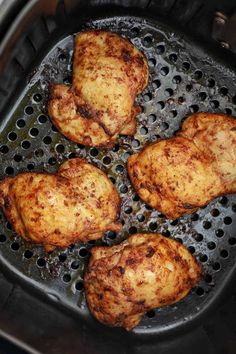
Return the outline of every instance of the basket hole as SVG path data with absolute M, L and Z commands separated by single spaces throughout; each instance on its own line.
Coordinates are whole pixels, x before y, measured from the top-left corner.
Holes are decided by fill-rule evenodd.
M 153 39 L 151 35 L 147 35 L 143 38 L 143 42 L 144 46 L 148 47 L 149 46 L 150 46 L 153 41 Z
M 232 211 L 235 212 L 236 212 L 236 204 L 233 204 L 232 207 Z
M 14 132 L 10 132 L 8 135 L 8 140 L 12 141 L 12 142 L 16 140 L 17 138 L 17 134 Z
M 175 110 L 171 110 L 170 112 L 170 116 L 171 118 L 175 118 L 177 115 L 177 111 Z
M 63 83 L 66 85 L 70 85 L 72 82 L 72 77 L 70 76 L 68 76 L 63 79 Z
M 9 149 L 6 145 L 2 145 L 0 148 L 0 152 L 4 154 L 8 153 Z
M 227 87 L 221 87 L 219 91 L 221 95 L 222 96 L 226 96 L 228 94 L 228 90 Z
M 89 253 L 87 249 L 85 248 L 81 248 L 79 251 L 79 256 L 83 258 L 87 257 Z
M 208 249 L 211 250 L 215 249 L 216 248 L 216 244 L 215 243 L 211 241 L 212 242 L 208 242 L 207 245 Z
M 84 286 L 83 287 L 83 282 L 82 281 L 78 281 L 75 286 L 76 290 L 81 291 L 83 290 Z
M 113 147 L 112 151 L 117 152 L 118 152 L 120 147 L 119 144 L 117 144 Z
M 137 215 L 137 219 L 139 222 L 143 222 L 145 220 L 145 216 L 143 214 L 139 214 Z
M 204 278 L 206 283 L 212 283 L 212 275 L 208 274 L 206 274 Z
M 164 109 L 165 105 L 166 104 L 162 101 L 158 101 L 160 102 L 157 102 L 156 107 L 157 110 L 161 110 Z
M 161 85 L 161 84 L 160 80 L 156 79 L 157 80 L 154 80 L 152 84 L 154 89 L 158 89 Z
M 236 245 L 236 238 L 234 237 L 230 237 L 228 241 L 228 243 L 232 246 Z
M 201 242 L 203 239 L 203 235 L 199 233 L 195 235 L 195 239 L 197 242 Z
M 188 249 L 191 254 L 194 254 L 195 252 L 195 248 L 193 246 L 189 246 Z
M 115 167 L 115 171 L 118 173 L 122 173 L 124 170 L 124 166 L 120 165 L 118 165 Z
M 57 161 L 56 160 L 54 157 L 50 157 L 52 158 L 49 158 L 48 162 L 50 166 L 51 165 L 52 166 L 56 164 Z
M 218 271 L 220 270 L 221 266 L 219 262 L 214 262 L 212 266 L 213 270 Z
M 145 127 L 141 127 L 140 130 L 140 134 L 143 135 L 147 135 L 148 133 L 148 129 Z
M 203 74 L 201 70 L 196 70 L 194 73 L 194 79 L 198 80 L 202 78 L 203 76 Z
M 6 240 L 6 236 L 4 234 L 0 234 L 0 243 L 4 243 Z
M 190 63 L 186 62 L 183 62 L 182 67 L 184 71 L 188 71 L 190 68 Z
M 69 274 L 64 274 L 63 276 L 63 280 L 65 283 L 69 283 L 71 280 L 71 275 Z
M 223 196 L 219 201 L 222 205 L 226 205 L 228 201 L 228 198 L 225 196 Z
M 62 53 L 58 56 L 58 60 L 62 63 L 65 63 L 67 61 L 67 57 L 66 54 Z
M 32 258 L 33 254 L 34 253 L 30 250 L 26 250 L 24 253 L 24 258 L 28 259 Z
M 224 224 L 229 225 L 232 223 L 232 218 L 228 216 L 227 215 L 224 219 Z
M 19 243 L 15 242 L 14 241 L 11 245 L 11 249 L 14 251 L 15 251 L 19 250 L 20 246 Z
M 111 163 L 111 158 L 109 156 L 105 156 L 103 159 L 103 164 L 108 165 Z
M 155 67 L 156 65 L 156 60 L 153 58 L 149 58 L 148 62 L 149 66 L 151 69 Z
M 211 78 L 207 80 L 207 85 L 209 88 L 213 88 L 215 85 L 215 80 Z
M 49 136 L 45 136 L 43 139 L 44 144 L 48 145 L 51 144 L 52 140 L 53 139 Z
M 98 150 L 96 148 L 92 148 L 90 151 L 90 155 L 93 157 L 96 157 L 98 154 Z
M 52 124 L 51 129 L 53 133 L 57 133 L 58 131 L 58 129 L 53 125 Z
M 40 115 L 38 118 L 38 122 L 41 124 L 43 124 L 47 122 L 47 116 L 43 115 Z
M 183 104 L 185 100 L 184 97 L 180 96 L 178 99 L 178 103 L 181 104 Z
M 6 223 L 6 227 L 8 230 L 12 230 L 12 226 L 11 226 L 10 222 L 8 222 Z
M 186 87 L 186 91 L 189 92 L 192 90 L 193 86 L 191 84 L 187 84 Z
M 124 212 L 127 214 L 131 214 L 133 210 L 131 206 L 130 208 L 129 206 L 125 208 Z
M 215 232 L 216 236 L 219 238 L 223 237 L 224 235 L 224 231 L 221 229 L 217 229 Z
M 203 296 L 204 294 L 204 289 L 201 287 L 197 287 L 196 290 L 196 294 L 199 296 Z
M 172 96 L 174 92 L 173 91 L 171 88 L 169 88 L 165 90 L 165 96 L 168 97 Z
M 14 160 L 14 161 L 18 162 L 22 161 L 22 156 L 17 154 L 16 155 L 15 154 L 13 158 Z
M 220 256 L 223 258 L 228 258 L 228 256 L 229 254 L 227 250 L 223 249 L 222 251 L 221 249 Z
M 171 53 L 169 56 L 169 60 L 172 62 L 176 62 L 178 58 L 177 54 L 175 53 Z
M 203 228 L 206 229 L 210 229 L 211 227 L 211 222 L 207 221 L 204 221 L 203 224 Z
M 135 148 L 137 148 L 141 145 L 140 144 L 139 140 L 135 139 L 132 140 L 132 146 Z
M 25 149 L 25 150 L 30 148 L 31 144 L 28 140 L 24 140 L 21 144 L 22 148 Z
M 65 149 L 64 145 L 60 144 L 56 145 L 55 149 L 57 153 L 64 153 Z
M 116 183 L 115 177 L 114 179 L 112 176 L 109 176 L 110 181 L 114 184 Z
M 149 228 L 151 231 L 155 231 L 157 228 L 157 223 L 156 222 L 152 222 L 149 224 Z
M 165 49 L 164 45 L 158 45 L 156 49 L 156 51 L 158 55 L 162 55 L 165 51 Z
M 155 317 L 155 311 L 153 310 L 149 310 L 151 311 L 146 312 L 146 316 L 149 318 L 151 318 Z
M 29 163 L 28 165 L 27 163 L 27 168 L 29 171 L 33 170 L 35 166 L 34 165 L 33 163 Z
M 197 105 L 192 105 L 188 108 L 190 108 L 190 112 L 193 113 L 194 113 L 198 112 L 199 108 L 199 106 Z
M 160 70 L 161 75 L 163 76 L 167 76 L 169 72 L 169 69 L 166 65 L 164 68 L 163 66 Z
M 41 258 L 40 257 L 37 261 L 37 263 L 38 267 L 42 268 L 43 267 L 47 264 L 46 263 L 45 259 Z
M 214 217 L 216 217 L 220 215 L 220 211 L 218 209 L 214 208 L 211 212 L 211 215 Z
M 19 119 L 18 121 L 17 119 L 16 125 L 18 128 L 22 128 L 25 127 L 26 124 L 24 120 L 23 119 Z
M 210 102 L 210 106 L 214 109 L 219 107 L 219 101 L 217 100 L 213 100 L 211 101 Z
M 112 231 L 108 231 L 107 233 L 107 237 L 112 240 L 115 240 L 117 235 L 116 232 Z
M 170 237 L 171 234 L 169 230 L 165 230 L 161 233 L 166 237 Z
M 42 157 L 44 155 L 44 151 L 41 149 L 37 149 L 37 151 L 36 149 L 34 153 L 36 157 Z
M 39 130 L 37 128 L 33 128 L 29 130 L 31 131 L 29 132 L 32 137 L 36 137 L 39 133 Z
M 137 201 L 136 202 L 140 200 L 139 196 L 136 194 L 133 196 L 133 201 Z
M 73 152 L 69 154 L 68 157 L 70 159 L 76 158 L 76 156 L 77 156 L 75 152 Z
M 78 261 L 74 261 L 71 263 L 71 267 L 73 270 L 77 270 L 79 268 L 80 264 Z
M 32 115 L 34 111 L 33 107 L 29 106 L 28 105 L 25 109 L 25 113 L 28 115 Z
M 148 123 L 151 124 L 155 122 L 157 118 L 156 119 L 156 115 L 152 114 L 151 113 L 148 117 Z
M 145 93 L 143 97 L 145 102 L 149 102 L 152 98 L 152 94 L 150 93 L 146 93 L 146 95 Z
M 66 261 L 67 257 L 67 255 L 62 253 L 62 255 L 61 253 L 58 257 L 60 262 L 63 263 Z
M 232 115 L 232 109 L 228 108 L 226 108 L 225 111 L 226 114 L 231 115 Z
M 139 34 L 140 30 L 138 27 L 134 27 L 130 30 L 134 33 L 133 34 L 137 36 Z
M 122 194 L 126 194 L 128 191 L 128 187 L 125 185 L 121 185 L 119 189 Z
M 205 254 L 201 254 L 199 257 L 200 262 L 205 263 L 208 259 L 207 255 Z
M 169 223 L 173 226 L 176 226 L 178 223 L 178 219 L 176 219 L 172 221 Z
M 9 166 L 7 168 L 6 166 L 5 173 L 5 174 L 10 176 L 14 174 L 14 170 L 13 167 Z
M 199 95 L 199 97 L 201 101 L 205 101 L 205 100 L 207 96 L 208 95 L 204 92 L 200 92 Z
M 166 122 L 162 122 L 161 125 L 161 129 L 165 131 L 166 130 L 168 130 L 169 126 L 170 125 Z
M 191 217 L 192 222 L 193 221 L 197 221 L 199 219 L 199 215 L 196 213 L 194 213 Z
M 38 93 L 37 93 L 33 95 L 33 100 L 37 103 L 41 101 L 42 99 L 42 95 Z
M 135 234 L 137 232 L 137 228 L 135 226 L 131 226 L 129 229 L 129 233 L 131 234 Z
M 174 82 L 172 83 L 179 84 L 180 84 L 182 80 L 180 75 L 176 75 L 177 76 L 174 76 L 172 81 Z
M 176 237 L 175 240 L 179 243 L 183 244 L 183 240 L 179 237 Z

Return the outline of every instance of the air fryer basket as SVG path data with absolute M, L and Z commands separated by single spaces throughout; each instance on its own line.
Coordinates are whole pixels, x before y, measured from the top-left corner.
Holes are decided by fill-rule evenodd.
M 174 305 L 150 311 L 144 317 L 141 323 L 133 332 L 140 337 L 150 334 L 169 333 L 173 330 L 192 324 L 214 304 L 236 272 L 235 258 L 236 254 L 236 195 L 224 196 L 213 201 L 207 206 L 198 210 L 195 214 L 182 217 L 177 220 L 168 220 L 159 213 L 143 203 L 134 192 L 127 176 L 126 165 L 127 158 L 132 154 L 137 152 L 147 143 L 172 136 L 179 128 L 184 117 L 197 111 L 223 112 L 231 115 L 235 114 L 236 97 L 234 93 L 236 72 L 218 61 L 181 33 L 157 20 L 143 16 L 128 15 L 126 11 L 115 11 L 109 15 L 106 11 L 89 20 L 85 17 L 68 23 L 64 22 L 59 31 L 54 31 L 44 45 L 27 77 L 29 81 L 23 86 L 18 85 L 19 95 L 12 108 L 1 120 L 0 134 L 1 138 L 0 152 L 1 156 L 0 179 L 25 171 L 41 171 L 54 172 L 64 160 L 78 156 L 85 158 L 106 172 L 116 186 L 122 198 L 121 219 L 124 229 L 118 234 L 109 231 L 100 241 L 91 241 L 86 244 L 75 244 L 64 250 L 56 250 L 50 254 L 46 254 L 43 248 L 26 242 L 16 235 L 2 213 L 0 229 L 0 263 L 5 274 L 20 282 L 25 287 L 49 299 L 62 309 L 96 326 L 97 322 L 92 319 L 86 306 L 83 288 L 83 275 L 89 256 L 89 249 L 95 244 L 113 245 L 120 242 L 130 234 L 137 232 L 158 232 L 184 243 L 204 267 L 204 279 L 185 299 Z M 136 101 L 142 106 L 142 112 L 138 117 L 138 128 L 134 138 L 120 137 L 119 142 L 112 150 L 89 148 L 73 143 L 62 136 L 52 124 L 47 114 L 48 84 L 53 82 L 70 84 L 71 80 L 71 71 L 74 34 L 86 28 L 112 30 L 130 39 L 132 43 L 144 52 L 148 59 L 150 71 L 149 85 Z M 34 31 L 26 37 L 30 50 L 34 52 Z M 15 64 L 19 71 L 24 69 L 24 59 L 16 55 Z M 44 31 L 48 31 L 47 23 L 38 21 Z M 51 18 L 50 26 L 54 26 Z

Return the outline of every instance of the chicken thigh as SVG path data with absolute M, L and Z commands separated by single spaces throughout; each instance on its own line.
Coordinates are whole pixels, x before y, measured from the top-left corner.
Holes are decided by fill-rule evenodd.
M 68 138 L 78 143 L 90 146 L 97 146 L 110 147 L 114 145 L 119 134 L 132 135 L 136 133 L 136 116 L 140 109 L 134 102 L 136 95 L 142 92 L 148 82 L 148 65 L 145 56 L 130 42 L 126 39 L 114 33 L 110 32 L 94 30 L 80 32 L 75 38 L 74 51 L 73 74 L 73 81 L 71 86 L 57 84 L 51 86 L 51 94 L 48 106 L 49 114 L 53 122 L 62 134 Z
M 0 182 L 0 204 L 7 218 L 10 222 L 17 233 L 25 239 L 44 246 L 48 251 L 52 250 L 56 247 L 66 247 L 78 241 L 84 242 L 102 237 L 104 232 L 108 230 L 120 231 L 122 225 L 117 222 L 120 206 L 120 198 L 114 186 L 107 176 L 99 169 L 80 158 L 76 158 L 67 161 L 62 164 L 56 174 L 40 173 L 22 173 L 14 177 L 10 177 Z
M 191 288 L 195 286 L 200 279 L 202 271 L 201 267 L 187 249 L 180 243 L 157 234 L 136 234 L 131 236 L 125 241 L 118 245 L 110 247 L 102 246 L 92 248 L 90 261 L 86 271 L 84 280 L 87 303 L 92 313 L 98 320 L 104 324 L 112 326 L 121 326 L 128 330 L 132 329 L 140 322 L 142 315 L 147 311 L 159 307 L 172 304 L 178 301 L 188 294 Z
M 203 206 L 210 202 L 215 197 L 228 193 L 232 193 L 236 191 L 236 119 L 223 114 L 199 113 L 192 115 L 185 120 L 182 127 L 175 137 L 163 140 L 147 146 L 139 153 L 131 156 L 128 160 L 128 172 L 132 183 L 136 191 L 144 201 L 171 219 L 175 219 L 182 215 L 195 212 L 198 208 Z

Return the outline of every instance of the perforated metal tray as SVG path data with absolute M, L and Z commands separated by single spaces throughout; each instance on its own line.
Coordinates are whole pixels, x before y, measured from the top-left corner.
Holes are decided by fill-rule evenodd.
M 63 309 L 68 309 L 74 315 L 94 323 L 86 306 L 83 289 L 83 274 L 89 255 L 89 249 L 95 244 L 105 244 L 110 245 L 118 243 L 130 234 L 137 232 L 159 232 L 168 237 L 172 237 L 184 243 L 203 265 L 205 275 L 204 279 L 185 299 L 174 305 L 148 312 L 134 332 L 136 335 L 159 334 L 183 327 L 187 324 L 193 323 L 214 304 L 236 271 L 235 259 L 236 253 L 236 195 L 226 196 L 215 200 L 206 207 L 199 209 L 197 213 L 171 221 L 139 200 L 132 187 L 127 176 L 126 163 L 128 156 L 140 150 L 145 143 L 172 136 L 179 128 L 184 117 L 190 113 L 199 111 L 222 112 L 234 115 L 236 100 L 234 89 L 236 81 L 235 73 L 212 59 L 209 55 L 169 28 L 157 22 L 143 18 L 125 16 L 100 18 L 75 27 L 51 42 L 47 54 L 37 59 L 41 64 L 30 73 L 28 85 L 22 88 L 22 93 L 9 115 L 1 121 L 1 151 L 0 179 L 25 171 L 40 171 L 55 172 L 60 164 L 66 159 L 78 156 L 83 157 L 105 171 L 115 184 L 122 198 L 121 219 L 124 226 L 120 234 L 108 232 L 100 241 L 74 245 L 64 250 L 57 250 L 47 255 L 42 248 L 25 242 L 12 231 L 11 226 L 1 213 L 0 238 L 0 261 L 3 271 L 19 280 L 26 287 L 50 299 Z M 112 150 L 105 150 L 85 147 L 69 141 L 61 135 L 53 125 L 47 115 L 48 83 L 53 82 L 70 84 L 71 78 L 71 70 L 73 50 L 73 34 L 85 28 L 101 28 L 117 32 L 130 39 L 148 58 L 150 70 L 149 85 L 137 100 L 142 105 L 142 112 L 138 117 L 138 129 L 134 138 L 120 137 L 119 142 Z

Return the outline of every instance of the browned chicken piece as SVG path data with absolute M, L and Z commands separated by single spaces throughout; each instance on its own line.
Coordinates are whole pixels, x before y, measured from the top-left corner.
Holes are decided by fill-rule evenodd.
M 72 85 L 68 86 L 59 84 L 51 86 L 51 94 L 48 106 L 49 114 L 53 122 L 62 134 L 68 138 L 78 143 L 90 146 L 94 146 L 109 147 L 114 145 L 119 134 L 132 135 L 136 133 L 136 115 L 140 111 L 140 107 L 135 105 L 134 101 L 137 94 L 141 93 L 148 83 L 148 77 L 149 73 L 146 57 L 130 42 L 126 39 L 114 33 L 104 31 L 92 30 L 81 32 L 76 36 L 74 47 L 73 80 Z
M 195 212 L 198 208 L 207 204 L 214 198 L 223 194 L 236 192 L 236 119 L 223 114 L 201 113 L 190 115 L 183 123 L 182 128 L 175 137 L 157 142 L 147 146 L 139 153 L 131 156 L 128 161 L 128 172 L 132 183 L 139 196 L 147 203 L 171 219 L 175 219 L 184 214 L 189 214 Z
M 14 177 L 7 178 L 0 182 L 0 204 L 7 218 L 10 222 L 17 233 L 25 239 L 44 246 L 48 251 L 52 250 L 56 247 L 66 247 L 78 241 L 85 242 L 102 237 L 103 233 L 108 230 L 120 231 L 122 225 L 117 222 L 120 206 L 120 198 L 115 188 L 110 180 L 101 170 L 82 159 L 77 158 L 67 161 L 62 164 L 56 174 L 40 173 L 22 173 Z
M 162 236 L 158 234 L 135 234 L 119 245 L 110 247 L 102 246 L 92 248 L 90 261 L 85 274 L 85 291 L 87 302 L 91 312 L 98 320 L 104 324 L 112 326 L 121 326 L 128 330 L 133 329 L 140 321 L 143 314 L 151 309 L 175 303 L 187 295 L 191 288 L 194 287 L 201 278 L 202 270 L 196 260 L 184 246 L 176 241 Z

